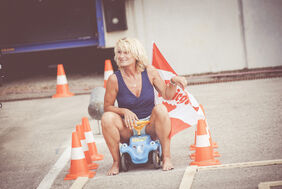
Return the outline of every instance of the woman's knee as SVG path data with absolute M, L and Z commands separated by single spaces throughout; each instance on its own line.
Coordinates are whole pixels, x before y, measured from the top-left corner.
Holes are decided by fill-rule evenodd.
M 161 130 L 165 129 L 170 130 L 171 128 L 170 120 L 169 115 L 167 109 L 164 104 L 160 104 L 155 106 L 152 112 L 152 120 L 154 125 L 156 130 L 162 129 Z
M 160 104 L 157 105 L 153 108 L 152 113 L 153 114 L 160 116 L 168 116 L 168 112 L 166 107 L 164 106 L 166 105 Z
M 112 126 L 117 117 L 115 113 L 111 112 L 107 112 L 103 113 L 103 114 L 101 118 L 101 125 L 104 129 L 105 128 Z

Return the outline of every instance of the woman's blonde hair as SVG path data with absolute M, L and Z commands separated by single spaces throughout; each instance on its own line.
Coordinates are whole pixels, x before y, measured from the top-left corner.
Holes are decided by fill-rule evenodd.
M 119 68 L 119 61 L 117 55 L 119 50 L 131 53 L 132 55 L 136 60 L 136 67 L 139 72 L 142 72 L 147 67 L 148 63 L 148 58 L 146 54 L 145 50 L 143 46 L 137 39 L 131 38 L 125 38 L 118 40 L 114 49 L 115 55 L 115 57 L 114 58 Z

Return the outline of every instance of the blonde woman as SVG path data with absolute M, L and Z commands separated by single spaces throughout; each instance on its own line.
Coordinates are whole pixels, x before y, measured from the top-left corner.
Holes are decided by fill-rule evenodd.
M 171 100 L 176 91 L 176 85 L 182 87 L 186 87 L 187 83 L 185 78 L 177 76 L 173 77 L 170 83 L 166 84 L 161 78 L 158 72 L 153 66 L 148 64 L 148 60 L 143 46 L 137 39 L 127 38 L 123 38 L 117 42 L 114 50 L 115 54 L 115 60 L 118 66 L 119 70 L 110 76 L 108 80 L 104 100 L 104 113 L 101 120 L 103 134 L 108 147 L 113 159 L 113 164 L 107 174 L 110 175 L 115 175 L 119 173 L 120 154 L 119 149 L 119 142 L 128 142 L 130 137 L 134 134 L 132 129 L 135 122 L 139 120 L 150 120 L 150 124 L 146 126 L 143 132 L 150 135 L 153 140 L 159 138 L 162 148 L 163 166 L 162 168 L 164 171 L 173 169 L 173 165 L 171 161 L 170 146 L 170 141 L 169 136 L 171 129 L 171 124 L 168 112 L 165 106 L 161 104 L 155 106 L 154 99 L 154 87 L 164 99 Z M 118 107 L 114 106 L 115 100 L 118 102 Z

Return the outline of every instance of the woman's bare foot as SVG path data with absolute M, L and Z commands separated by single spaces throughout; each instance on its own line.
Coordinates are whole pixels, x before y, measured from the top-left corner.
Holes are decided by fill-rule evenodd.
M 109 171 L 107 173 L 108 176 L 111 176 L 119 174 L 119 163 L 117 162 L 113 162 L 113 164 Z
M 162 168 L 163 166 L 163 171 L 166 171 L 174 169 L 174 167 L 173 166 L 170 158 L 164 158 L 163 160 L 163 164 Z

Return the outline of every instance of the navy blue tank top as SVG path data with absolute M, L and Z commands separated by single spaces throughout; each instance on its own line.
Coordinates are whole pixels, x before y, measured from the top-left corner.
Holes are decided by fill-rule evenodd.
M 130 110 L 136 114 L 139 119 L 142 119 L 147 117 L 151 115 L 153 107 L 154 107 L 154 90 L 152 85 L 148 77 L 147 71 L 146 70 L 141 73 L 142 77 L 142 85 L 141 92 L 139 97 L 136 96 L 129 90 L 124 81 L 120 71 L 119 70 L 115 72 L 118 82 L 118 90 L 117 97 L 118 107 L 122 108 L 126 108 Z

